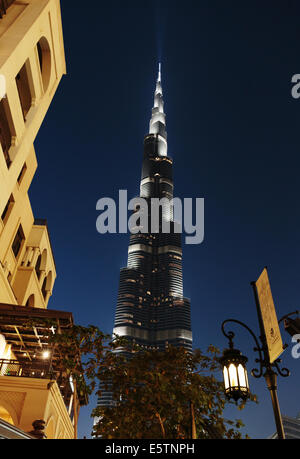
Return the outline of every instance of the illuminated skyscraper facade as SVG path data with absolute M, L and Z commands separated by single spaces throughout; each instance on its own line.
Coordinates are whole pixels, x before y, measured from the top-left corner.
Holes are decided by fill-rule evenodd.
M 173 175 L 172 171 L 173 161 L 167 154 L 167 143 L 166 120 L 161 82 L 161 70 L 159 66 L 149 131 L 144 140 L 144 153 L 140 189 L 140 197 L 147 201 L 149 210 L 147 215 L 149 232 L 138 232 L 130 236 L 127 267 L 121 269 L 118 298 L 115 318 L 114 333 L 147 348 L 164 349 L 167 345 L 182 346 L 188 349 L 192 349 L 192 339 L 190 309 L 190 302 L 183 294 L 181 234 L 174 231 L 173 208 L 170 201 L 173 197 Z M 160 207 L 159 218 L 156 223 L 157 227 L 154 232 L 151 226 L 152 209 L 151 204 L 153 198 L 164 199 L 165 204 Z M 165 233 L 164 224 L 169 224 L 170 230 Z

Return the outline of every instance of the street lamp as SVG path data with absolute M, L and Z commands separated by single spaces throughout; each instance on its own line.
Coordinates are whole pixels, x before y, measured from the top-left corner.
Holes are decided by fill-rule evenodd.
M 223 373 L 225 389 L 225 394 L 228 399 L 233 399 L 236 401 L 240 398 L 245 400 L 250 396 L 248 380 L 246 365 L 247 360 L 248 361 L 247 357 L 243 356 L 239 350 L 233 348 L 233 344 L 231 340 L 229 349 L 224 350 L 223 355 L 220 359 L 220 362 L 223 367 Z
M 284 439 L 285 438 L 279 404 L 277 394 L 277 374 L 285 377 L 289 376 L 289 370 L 285 368 L 280 369 L 279 364 L 282 360 L 278 359 L 271 363 L 265 350 L 265 338 L 263 334 L 260 337 L 261 345 L 256 336 L 250 328 L 242 322 L 234 319 L 227 319 L 222 324 L 222 331 L 225 337 L 229 338 L 229 349 L 224 350 L 223 355 L 220 359 L 220 362 L 223 366 L 223 372 L 225 389 L 225 393 L 228 398 L 233 398 L 235 401 L 248 398 L 250 394 L 246 367 L 247 357 L 243 356 L 239 350 L 233 348 L 233 339 L 235 335 L 232 331 L 226 332 L 225 325 L 230 322 L 238 324 L 245 328 L 251 335 L 255 342 L 254 352 L 258 352 L 259 356 L 255 361 L 259 364 L 259 369 L 255 368 L 250 373 L 256 378 L 265 377 L 268 388 L 270 391 L 274 414 L 277 430 L 278 438 Z
M 289 376 L 289 370 L 285 368 L 280 369 L 279 365 L 281 361 L 278 357 L 287 346 L 283 345 L 279 328 L 279 323 L 299 311 L 285 315 L 278 322 L 277 319 L 266 266 L 256 282 L 250 282 L 253 288 L 260 331 L 259 340 L 250 328 L 244 323 L 234 319 L 227 319 L 222 324 L 222 331 L 225 337 L 229 338 L 229 349 L 225 350 L 220 362 L 223 366 L 223 372 L 225 389 L 225 393 L 228 398 L 232 398 L 237 402 L 240 398 L 245 399 L 250 395 L 246 367 L 247 358 L 242 356 L 241 352 L 234 348 L 233 343 L 234 334 L 232 331 L 226 332 L 225 325 L 229 322 L 238 324 L 247 330 L 251 335 L 255 343 L 254 351 L 259 353 L 259 357 L 255 360 L 259 365 L 259 369 L 253 369 L 251 373 L 255 378 L 264 377 L 270 392 L 277 431 L 278 438 L 284 439 L 285 437 L 277 394 L 277 375 L 285 377 Z

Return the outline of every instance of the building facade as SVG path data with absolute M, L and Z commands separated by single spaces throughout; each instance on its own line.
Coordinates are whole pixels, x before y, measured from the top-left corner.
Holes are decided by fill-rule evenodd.
M 149 129 L 149 134 L 144 137 L 144 150 L 140 188 L 140 195 L 147 203 L 148 213 L 143 221 L 148 223 L 147 228 L 140 229 L 142 225 L 141 219 L 137 232 L 132 228 L 129 242 L 127 267 L 121 269 L 114 328 L 113 332 L 128 339 L 145 348 L 163 350 L 167 345 L 182 346 L 188 349 L 192 349 L 192 338 L 190 308 L 190 302 L 183 294 L 182 261 L 181 235 L 176 229 L 176 225 L 173 219 L 173 207 L 171 201 L 173 197 L 173 161 L 167 154 L 168 147 L 167 142 L 166 121 L 161 80 L 161 72 L 159 68 L 154 97 L 154 104 Z M 141 209 L 137 206 L 136 213 Z
M 66 73 L 59 0 L 27 0 L 10 3 L 0 20 L 0 74 L 4 76 L 6 84 L 6 96 L 0 100 L 0 302 L 19 305 L 36 306 L 46 308 L 52 291 L 56 275 L 55 265 L 46 224 L 41 220 L 36 220 L 33 214 L 28 195 L 29 188 L 37 168 L 37 160 L 34 148 L 34 142 L 62 76 Z
M 0 103 L 0 418 L 19 429 L 30 432 L 34 421 L 45 420 L 45 433 L 48 438 L 74 438 L 74 426 L 70 414 L 73 410 L 69 400 L 73 395 L 69 391 L 65 399 L 57 380 L 52 381 L 45 369 L 42 355 L 47 346 L 42 329 L 34 327 L 30 331 L 22 328 L 19 322 L 21 316 L 23 321 L 37 311 L 39 319 L 47 316 L 47 305 L 52 292 L 56 276 L 56 269 L 46 221 L 34 217 L 28 195 L 28 191 L 37 168 L 37 159 L 34 147 L 35 139 L 62 77 L 66 72 L 60 5 L 59 0 L 0 0 L 0 92 L 2 96 Z M 58 323 L 61 319 L 59 313 L 53 312 L 50 317 Z M 73 322 L 69 316 L 67 323 Z
M 296 418 L 294 418 L 287 416 L 283 415 L 282 418 L 283 427 L 286 439 L 300 439 L 300 413 L 299 413 Z M 275 433 L 269 438 L 273 439 L 277 439 L 278 438 L 277 433 Z

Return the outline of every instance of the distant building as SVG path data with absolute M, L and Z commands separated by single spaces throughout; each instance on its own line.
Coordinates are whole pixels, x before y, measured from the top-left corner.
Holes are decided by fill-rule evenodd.
M 77 399 L 72 382 L 61 372 L 57 373 L 55 352 L 49 353 L 47 338 L 48 332 L 43 325 L 44 318 L 54 320 L 55 324 L 50 333 L 72 325 L 72 313 L 46 310 L 56 276 L 56 269 L 46 221 L 34 217 L 28 195 L 28 191 L 37 167 L 37 160 L 34 147 L 35 139 L 62 77 L 66 72 L 60 6 L 59 0 L 0 0 L 0 224 L 0 416 L 1 424 L 0 435 L 7 431 L 10 439 L 13 435 L 22 435 L 21 431 L 33 433 L 33 426 L 38 435 L 49 438 L 75 438 L 78 409 Z M 40 321 L 40 326 L 29 325 L 32 318 Z M 43 426 L 46 432 L 41 432 Z M 44 192 L 51 193 L 51 189 Z
M 300 439 L 300 412 L 296 418 L 292 418 L 287 416 L 282 416 L 283 428 L 284 428 L 285 436 L 286 439 Z M 270 437 L 272 439 L 276 439 L 277 437 L 277 432 Z

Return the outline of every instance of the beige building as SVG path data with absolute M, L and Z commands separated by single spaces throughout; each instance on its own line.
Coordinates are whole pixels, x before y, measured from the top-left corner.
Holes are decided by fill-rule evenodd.
M 42 360 L 42 353 L 47 345 L 42 339 L 41 330 L 33 329 L 31 339 L 21 332 L 15 318 L 10 320 L 9 311 L 30 317 L 32 309 L 39 311 L 39 317 L 46 313 L 56 276 L 56 269 L 46 222 L 34 218 L 27 192 L 37 168 L 37 159 L 34 147 L 34 141 L 61 79 L 66 72 L 60 5 L 59 0 L 0 0 L 0 222 L 0 418 L 18 428 L 28 432 L 32 430 L 32 422 L 38 419 L 44 419 L 47 438 L 74 438 L 74 425 L 76 418 L 72 421 L 72 390 L 67 397 L 67 406 L 56 380 L 50 386 L 46 371 L 28 371 L 30 365 L 38 364 L 38 350 Z

